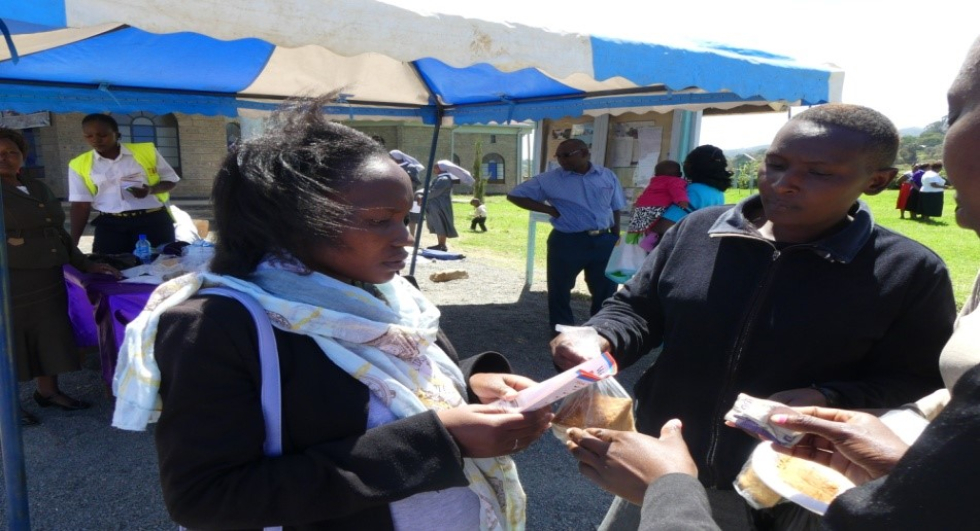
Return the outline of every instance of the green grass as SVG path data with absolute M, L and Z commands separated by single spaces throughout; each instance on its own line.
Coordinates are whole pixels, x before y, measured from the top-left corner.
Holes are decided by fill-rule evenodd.
M 974 232 L 959 228 L 955 223 L 952 191 L 946 193 L 944 215 L 929 224 L 900 218 L 895 206 L 898 190 L 888 190 L 877 196 L 862 197 L 871 208 L 877 223 L 920 242 L 935 251 L 946 262 L 951 274 L 957 305 L 962 306 L 969 292 L 980 265 L 980 242 Z M 453 206 L 460 238 L 450 242 L 452 249 L 506 267 L 519 270 L 523 269 L 527 255 L 528 213 L 508 202 L 504 196 L 489 196 L 486 201 L 488 212 L 487 233 L 469 232 L 469 219 L 472 209 L 466 202 L 470 198 L 460 195 Z M 546 240 L 551 228 L 548 223 L 536 223 L 535 277 L 542 280 L 545 269 Z M 726 195 L 727 202 L 734 203 L 750 194 L 744 190 L 729 190 Z
M 451 248 L 465 254 L 478 256 L 517 269 L 523 269 L 526 262 L 528 234 L 528 211 L 519 208 L 506 200 L 505 196 L 488 196 L 485 201 L 488 210 L 487 233 L 469 231 L 472 208 L 468 203 L 469 196 L 456 196 L 454 203 L 454 214 L 460 238 L 450 242 Z M 546 241 L 552 227 L 547 223 L 536 223 L 535 268 L 535 276 L 544 272 L 546 253 Z

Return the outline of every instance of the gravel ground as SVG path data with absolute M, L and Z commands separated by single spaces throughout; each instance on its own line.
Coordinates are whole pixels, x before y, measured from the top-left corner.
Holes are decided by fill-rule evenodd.
M 175 529 L 162 503 L 153 439 L 153 427 L 140 434 L 110 428 L 112 405 L 99 378 L 97 353 L 88 353 L 84 370 L 62 377 L 62 388 L 69 394 L 96 404 L 89 410 L 72 413 L 38 407 L 30 398 L 34 384 L 21 384 L 21 398 L 23 406 L 42 420 L 42 425 L 23 430 L 32 529 L 41 530 Z M 463 358 L 489 349 L 504 353 L 511 361 L 516 372 L 540 380 L 555 374 L 548 352 L 547 303 L 543 272 L 536 272 L 534 284 L 525 288 L 523 264 L 488 256 L 471 256 L 459 261 L 419 261 L 415 270 L 421 289 L 443 312 L 442 326 Z M 577 473 L 576 462 L 552 434 L 547 434 L 516 457 L 528 501 L 528 530 L 595 530 L 612 498 Z M 429 274 L 445 269 L 465 269 L 470 278 L 441 283 L 430 282 Z M 588 298 L 577 296 L 572 299 L 577 318 L 588 318 Z M 619 375 L 624 387 L 630 390 L 642 367 L 633 367 Z M 0 521 L 6 523 L 6 514 L 0 514 Z

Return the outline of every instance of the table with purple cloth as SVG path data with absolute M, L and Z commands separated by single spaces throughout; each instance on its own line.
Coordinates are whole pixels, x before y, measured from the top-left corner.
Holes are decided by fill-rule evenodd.
M 136 283 L 122 283 L 107 275 L 84 273 L 69 265 L 64 265 L 64 273 L 68 294 L 69 314 L 79 347 L 99 347 L 103 381 L 111 388 L 119 347 L 123 341 L 126 325 L 140 313 L 156 285 Z

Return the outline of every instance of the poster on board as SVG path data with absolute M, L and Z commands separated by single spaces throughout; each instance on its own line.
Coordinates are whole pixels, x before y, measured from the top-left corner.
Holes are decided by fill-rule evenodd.
M 663 128 L 652 121 L 616 123 L 611 134 L 611 144 L 610 165 L 615 168 L 622 168 L 633 167 L 632 182 L 634 187 L 645 187 L 653 175 L 653 170 L 660 157 Z

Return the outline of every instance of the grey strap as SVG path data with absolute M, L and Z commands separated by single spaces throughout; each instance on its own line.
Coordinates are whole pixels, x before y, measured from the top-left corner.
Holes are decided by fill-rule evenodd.
M 251 295 L 228 288 L 217 287 L 200 290 L 199 295 L 217 295 L 235 299 L 248 309 L 255 322 L 258 338 L 261 373 L 261 404 L 265 426 L 266 438 L 263 447 L 266 456 L 282 456 L 281 395 L 280 372 L 277 346 L 271 321 L 262 306 Z M 281 530 L 281 527 L 266 527 L 265 530 Z

